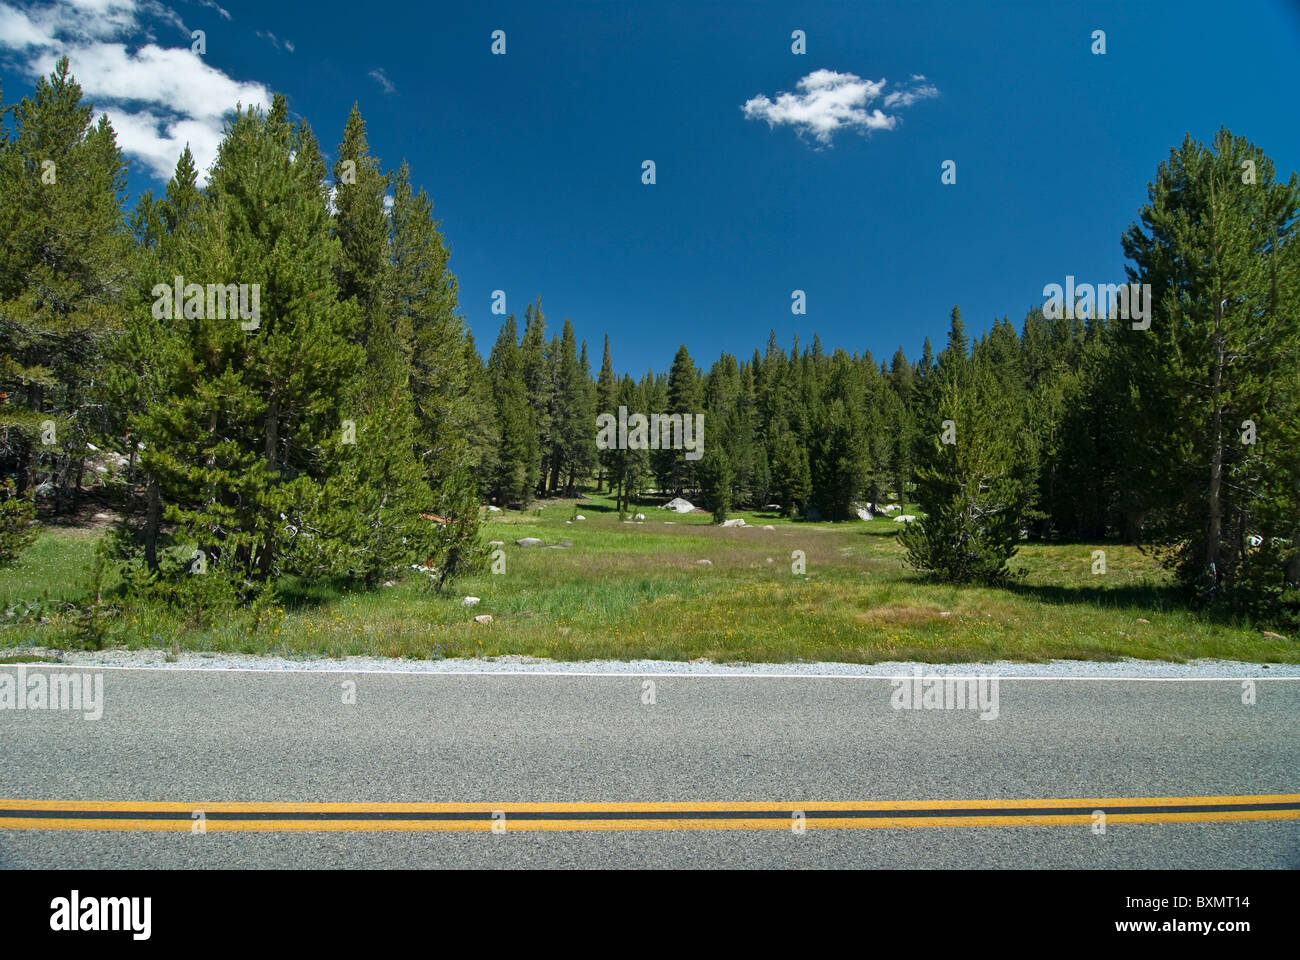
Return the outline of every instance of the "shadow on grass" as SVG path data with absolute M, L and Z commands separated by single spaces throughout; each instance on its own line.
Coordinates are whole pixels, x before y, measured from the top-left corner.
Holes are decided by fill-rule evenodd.
M 1007 592 L 1029 599 L 1052 605 L 1077 604 L 1117 608 L 1133 607 L 1152 610 L 1185 610 L 1193 613 L 1180 590 L 1175 587 L 1150 584 L 1134 584 L 1109 587 L 1074 587 L 1013 582 L 1002 586 Z

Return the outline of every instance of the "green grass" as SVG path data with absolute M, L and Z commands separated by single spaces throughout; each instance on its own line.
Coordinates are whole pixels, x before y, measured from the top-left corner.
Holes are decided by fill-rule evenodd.
M 153 607 L 125 607 L 109 626 L 106 645 L 310 657 L 360 654 L 416 658 L 520 654 L 569 660 L 605 658 L 772 662 L 918 660 L 931 662 L 1143 658 L 1177 661 L 1206 657 L 1262 662 L 1300 662 L 1300 643 L 1250 625 L 1199 618 L 1181 604 L 1158 565 L 1134 548 L 1118 544 L 1024 544 L 1013 565 L 1027 568 L 1026 578 L 1009 588 L 937 585 L 904 567 L 897 525 L 888 518 L 839 524 L 791 522 L 762 511 L 738 512 L 753 529 L 718 529 L 706 514 L 679 515 L 644 505 L 645 523 L 623 523 L 606 497 L 588 497 L 576 503 L 588 520 L 565 524 L 575 514 L 575 501 L 552 501 L 528 511 L 491 514 L 482 539 L 505 541 L 506 572 L 463 579 L 445 596 L 430 595 L 419 572 L 395 574 L 396 585 L 367 592 L 319 583 L 285 585 L 282 603 L 256 626 L 236 616 L 202 632 Z M 0 572 L 0 597 L 6 608 L 33 599 L 70 600 L 85 593 L 95 538 L 82 531 L 46 530 L 17 567 Z M 72 643 L 71 617 L 56 610 L 42 623 L 8 621 L 0 631 L 0 646 L 64 647 Z M 573 541 L 567 549 L 517 548 L 514 541 L 528 535 L 550 542 Z M 1091 552 L 1099 547 L 1107 552 L 1107 574 L 1093 575 Z M 792 572 L 794 550 L 805 555 L 805 573 Z M 465 594 L 483 598 L 477 607 L 460 606 Z M 494 617 L 490 626 L 472 621 L 480 613 Z

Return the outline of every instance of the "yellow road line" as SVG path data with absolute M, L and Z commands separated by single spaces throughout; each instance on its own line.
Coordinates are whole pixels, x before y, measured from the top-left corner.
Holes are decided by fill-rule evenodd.
M 998 826 L 1072 826 L 1092 824 L 1094 810 L 1105 811 L 1107 824 L 1276 821 L 1300 819 L 1300 793 L 1179 797 L 1107 798 L 1042 798 L 872 801 L 766 801 L 365 803 L 343 802 L 222 801 L 216 802 L 0 799 L 0 829 L 202 832 L 488 832 L 732 830 L 788 830 L 800 823 L 807 829 L 950 828 Z

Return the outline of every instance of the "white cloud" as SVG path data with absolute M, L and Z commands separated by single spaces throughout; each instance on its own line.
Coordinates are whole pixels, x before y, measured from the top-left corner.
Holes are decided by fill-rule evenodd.
M 291 41 L 285 39 L 284 44 L 285 48 L 291 53 L 295 52 L 296 48 L 294 43 Z
M 153 43 L 139 44 L 141 37 L 151 36 L 149 19 L 185 29 L 178 15 L 153 0 L 67 0 L 63 4 L 19 10 L 0 1 L 0 47 L 19 52 L 30 76 L 48 75 L 61 55 L 69 58 L 71 71 L 98 112 L 107 113 L 117 133 L 119 145 L 127 155 L 140 161 L 159 179 L 168 179 L 183 148 L 188 142 L 202 183 L 224 133 L 224 119 L 237 105 L 268 107 L 271 93 L 260 83 L 238 81 L 210 65 L 188 46 L 170 47 Z
M 230 21 L 232 18 L 230 13 L 216 3 L 215 0 L 197 0 L 197 3 L 201 6 L 215 11 L 226 20 Z
M 396 92 L 396 87 L 386 75 L 382 68 L 377 68 L 369 72 L 368 76 L 380 84 L 386 94 L 392 94 Z
M 821 145 L 830 145 L 835 134 L 845 129 L 854 129 L 862 133 L 894 129 L 901 118 L 872 106 L 877 100 L 887 109 L 910 106 L 918 100 L 939 96 L 939 90 L 932 85 L 901 87 L 886 93 L 887 80 L 865 80 L 853 74 L 820 69 L 798 80 L 795 92 L 781 92 L 772 100 L 761 93 L 741 106 L 746 118 L 766 121 L 770 128 L 788 124 L 801 136 L 810 135 Z

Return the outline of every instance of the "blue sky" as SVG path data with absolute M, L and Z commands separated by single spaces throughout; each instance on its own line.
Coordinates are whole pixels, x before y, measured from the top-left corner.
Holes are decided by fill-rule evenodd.
M 554 328 L 570 317 L 598 363 L 601 335 L 608 330 L 618 370 L 666 369 L 679 342 L 706 366 L 723 350 L 746 357 L 775 329 L 783 345 L 794 335 L 888 359 L 900 343 L 914 359 L 926 335 L 941 349 L 954 302 L 975 334 L 1005 314 L 1018 324 L 1049 282 L 1122 282 L 1121 231 L 1134 219 L 1158 163 L 1186 133 L 1208 141 L 1221 124 L 1255 141 L 1286 175 L 1300 167 L 1300 132 L 1294 102 L 1300 14 L 1291 2 L 920 2 L 803 4 L 751 3 L 252 3 L 241 0 L 80 0 L 55 4 L 0 0 L 0 68 L 6 103 L 29 91 L 35 76 L 63 51 L 97 107 L 109 110 L 132 163 L 132 191 L 154 185 L 187 139 L 210 156 L 225 109 L 280 90 L 332 153 L 353 100 L 360 102 L 373 149 L 389 168 L 408 158 L 415 182 L 429 189 L 451 247 L 463 308 L 482 350 L 489 350 L 502 318 L 490 315 L 492 290 L 503 289 L 516 315 L 538 294 Z M 206 30 L 206 54 L 190 53 L 190 30 Z M 806 291 L 807 315 L 790 313 L 794 289 Z M 506 31 L 506 55 L 489 52 L 495 29 Z M 1106 31 L 1106 55 L 1091 53 L 1093 30 Z M 806 55 L 790 52 L 795 28 L 806 33 Z M 945 160 L 956 162 L 956 184 L 940 183 Z M 644 160 L 656 163 L 656 184 L 641 183 Z

